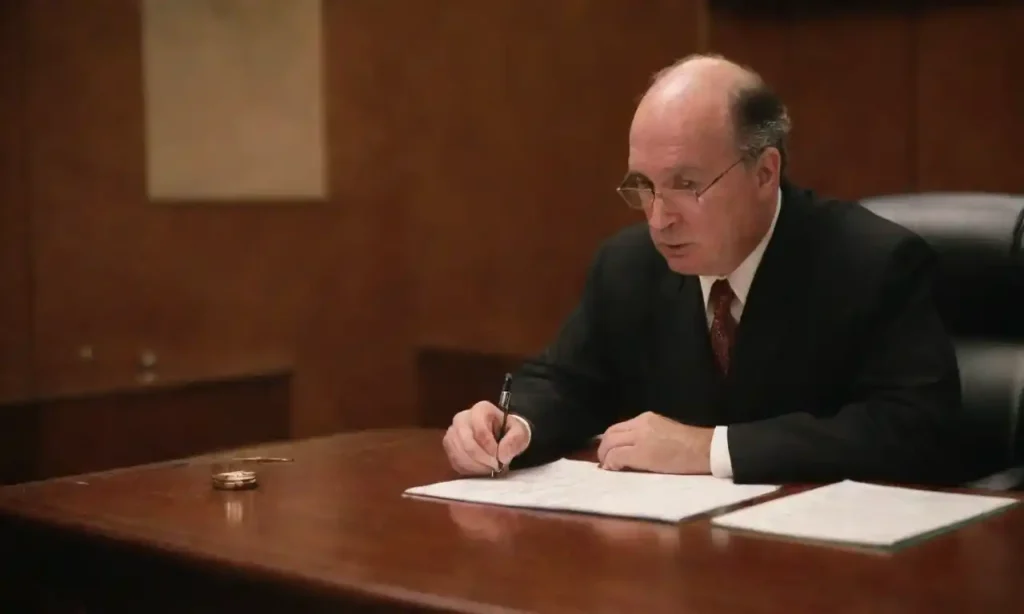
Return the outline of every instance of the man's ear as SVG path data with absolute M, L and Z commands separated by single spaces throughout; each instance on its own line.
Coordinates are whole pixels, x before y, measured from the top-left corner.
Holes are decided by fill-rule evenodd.
M 768 147 L 761 154 L 758 164 L 758 169 L 756 174 L 758 185 L 758 189 L 775 189 L 781 184 L 781 154 L 777 148 L 773 147 Z

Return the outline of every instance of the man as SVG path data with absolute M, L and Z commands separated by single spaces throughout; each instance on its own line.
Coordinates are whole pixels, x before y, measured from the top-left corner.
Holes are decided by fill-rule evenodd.
M 512 418 L 498 447 L 495 436 L 502 412 L 486 401 L 457 414 L 443 441 L 451 465 L 462 474 L 484 474 L 507 462 L 512 468 L 552 461 L 602 435 L 597 458 L 604 469 L 715 475 L 743 483 L 777 483 L 852 479 L 926 483 L 953 480 L 951 441 L 960 409 L 959 375 L 954 351 L 930 297 L 933 255 L 923 239 L 853 203 L 822 200 L 784 180 L 789 120 L 785 108 L 755 73 L 715 56 L 693 56 L 660 72 L 638 106 L 629 133 L 629 172 L 618 190 L 628 205 L 643 211 L 647 223 L 622 231 L 601 246 L 590 269 L 583 297 L 551 346 L 517 373 L 511 391 Z

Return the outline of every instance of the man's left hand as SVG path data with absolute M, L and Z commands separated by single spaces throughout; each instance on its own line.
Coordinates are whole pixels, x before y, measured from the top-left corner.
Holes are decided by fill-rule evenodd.
M 611 426 L 604 433 L 598 451 L 598 459 L 602 468 L 612 470 L 633 469 L 659 473 L 686 474 L 710 474 L 710 451 L 713 429 L 690 426 L 674 421 L 652 412 L 645 412 L 637 417 Z

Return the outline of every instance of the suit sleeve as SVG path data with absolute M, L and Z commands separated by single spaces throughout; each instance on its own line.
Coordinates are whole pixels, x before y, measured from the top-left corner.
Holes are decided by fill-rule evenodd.
M 610 425 L 614 404 L 611 382 L 611 367 L 606 349 L 608 342 L 601 306 L 601 290 L 605 249 L 599 250 L 589 270 L 582 298 L 562 326 L 555 340 L 536 358 L 525 363 L 513 378 L 510 410 L 527 419 L 531 426 L 531 439 L 527 450 L 512 462 L 513 467 L 536 465 L 554 460 L 582 446 Z
M 932 299 L 932 280 L 935 269 L 934 254 L 924 241 L 916 237 L 901 242 L 890 258 L 865 315 L 861 347 L 842 406 L 834 413 L 821 415 L 792 408 L 795 413 L 729 427 L 728 441 L 736 483 L 813 482 L 848 479 L 927 483 L 956 482 L 958 452 L 951 445 L 961 409 L 960 381 L 955 352 Z

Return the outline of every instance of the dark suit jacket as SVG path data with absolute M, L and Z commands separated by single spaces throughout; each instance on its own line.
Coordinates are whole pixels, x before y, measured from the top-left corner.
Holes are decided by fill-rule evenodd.
M 532 444 L 512 466 L 525 466 L 550 461 L 581 446 L 610 425 L 649 411 L 695 426 L 729 425 L 728 444 L 736 483 L 774 483 L 852 479 L 931 483 L 959 480 L 954 440 L 961 409 L 959 375 L 953 347 L 933 304 L 930 286 L 935 257 L 923 239 L 854 203 L 819 200 L 812 192 L 784 184 L 780 215 L 749 292 L 736 337 L 729 375 L 723 380 L 713 361 L 699 278 L 674 274 L 654 247 L 644 224 L 627 228 L 602 244 L 593 261 L 582 298 L 553 343 L 517 373 L 512 387 L 512 410 L 532 422 Z

